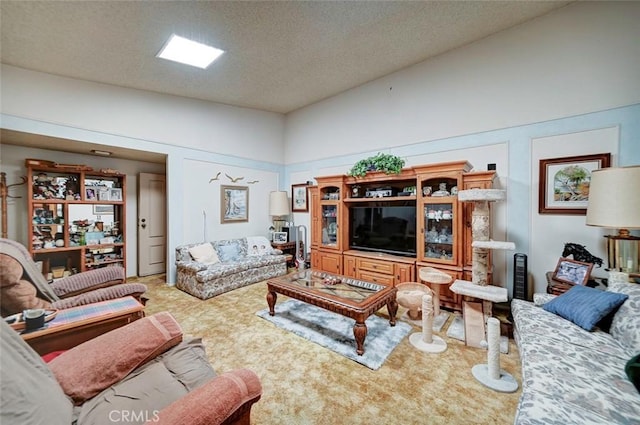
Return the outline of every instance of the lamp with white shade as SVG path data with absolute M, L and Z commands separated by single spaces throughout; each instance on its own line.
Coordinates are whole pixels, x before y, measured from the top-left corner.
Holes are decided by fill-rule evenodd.
M 290 212 L 289 207 L 289 202 L 288 195 L 286 191 L 271 191 L 269 198 L 269 215 L 274 217 L 274 223 L 275 231 L 279 232 L 282 231 L 283 224 Z
M 631 277 L 640 277 L 640 237 L 630 235 L 629 229 L 640 229 L 640 166 L 632 166 L 616 168 L 605 168 L 593 171 L 590 184 L 586 221 L 587 225 L 614 229 L 618 229 L 618 235 L 606 235 L 609 269 L 613 271 L 628 273 Z

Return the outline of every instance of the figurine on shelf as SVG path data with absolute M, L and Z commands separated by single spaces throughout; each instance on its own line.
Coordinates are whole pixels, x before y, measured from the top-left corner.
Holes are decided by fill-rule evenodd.
M 441 230 L 439 237 L 439 241 L 440 243 L 451 242 L 451 236 L 448 232 L 448 229 L 445 225 Z
M 427 232 L 427 241 L 430 242 L 437 242 L 438 235 L 438 231 L 436 230 L 435 225 Z
M 436 197 L 440 197 L 449 196 L 450 194 L 446 187 L 446 182 L 445 184 L 444 182 L 439 184 L 439 190 L 433 193 L 432 196 Z

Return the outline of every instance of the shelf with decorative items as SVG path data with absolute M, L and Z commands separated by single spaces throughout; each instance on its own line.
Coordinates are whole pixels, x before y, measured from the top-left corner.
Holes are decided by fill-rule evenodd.
M 434 268 L 452 277 L 452 281 L 463 278 L 463 255 L 464 245 L 471 243 L 465 239 L 463 207 L 457 197 L 458 190 L 463 186 L 464 175 L 472 170 L 471 164 L 466 161 L 457 161 L 413 167 L 416 174 L 418 203 L 417 260 L 416 267 L 418 271 L 424 267 Z M 440 290 L 440 306 L 455 310 L 461 310 L 461 297 L 449 290 L 450 283 L 434 289 Z
M 320 236 L 320 248 L 331 249 L 339 251 L 342 250 L 344 238 L 341 232 L 341 222 L 344 209 L 342 201 L 342 197 L 344 193 L 344 186 L 340 175 L 335 178 L 333 176 L 318 179 L 319 200 L 320 226 L 321 231 Z
M 340 274 L 342 270 L 342 250 L 347 236 L 343 225 L 344 205 L 342 201 L 345 191 L 342 175 L 338 176 L 328 176 L 317 179 L 317 190 L 318 206 L 314 207 L 315 215 L 314 221 L 320 228 L 316 230 L 312 226 L 312 234 L 316 231 L 317 249 L 312 249 L 312 266 L 328 272 Z
M 471 205 L 467 206 L 459 200 L 457 194 L 459 189 L 491 188 L 495 172 L 475 172 L 467 161 L 450 162 L 420 165 L 391 170 L 363 170 L 364 165 L 345 175 L 316 177 L 317 187 L 311 190 L 312 207 L 311 226 L 312 240 L 311 247 L 313 268 L 386 284 L 414 281 L 421 267 L 433 267 L 451 276 L 451 282 L 464 278 L 467 272 L 471 275 Z M 460 310 L 462 297 L 450 291 L 447 285 L 442 285 L 440 301 L 443 307 Z
M 27 159 L 25 163 L 27 170 L 28 194 L 28 208 L 30 219 L 28 236 L 30 241 L 29 250 L 36 262 L 42 264 L 42 273 L 49 278 L 56 278 L 100 267 L 113 266 L 126 267 L 125 221 L 126 195 L 126 175 L 110 169 L 96 171 L 84 165 L 65 165 L 43 160 Z

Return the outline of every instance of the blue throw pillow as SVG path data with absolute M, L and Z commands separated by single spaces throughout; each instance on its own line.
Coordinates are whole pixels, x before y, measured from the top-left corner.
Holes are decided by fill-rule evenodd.
M 240 253 L 240 247 L 236 244 L 229 244 L 227 245 L 222 245 L 217 247 L 218 252 L 220 260 L 226 262 L 235 260 L 239 257 Z
M 580 285 L 575 285 L 568 291 L 543 305 L 542 308 L 547 311 L 558 315 L 572 322 L 588 331 L 592 331 L 598 322 L 608 314 L 621 306 L 629 295 L 625 294 L 604 291 Z

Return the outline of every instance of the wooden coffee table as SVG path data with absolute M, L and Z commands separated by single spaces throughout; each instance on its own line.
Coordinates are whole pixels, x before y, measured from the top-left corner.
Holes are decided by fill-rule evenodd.
M 364 354 L 364 342 L 367 334 L 366 319 L 386 305 L 390 316 L 389 322 L 391 326 L 395 326 L 395 318 L 398 306 L 396 299 L 396 287 L 383 285 L 313 270 L 305 270 L 267 281 L 268 290 L 267 299 L 270 316 L 276 315 L 274 309 L 278 293 L 339 314 L 355 320 L 354 335 L 357 347 L 356 351 L 358 355 Z

